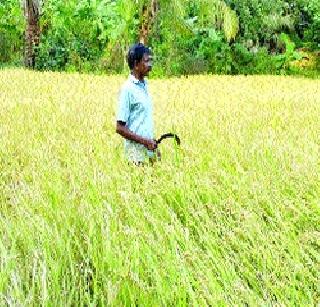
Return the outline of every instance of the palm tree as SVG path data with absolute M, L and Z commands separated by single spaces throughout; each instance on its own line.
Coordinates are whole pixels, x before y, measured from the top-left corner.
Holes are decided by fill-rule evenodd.
M 24 11 L 24 15 L 26 19 L 25 42 L 25 66 L 31 68 L 35 68 L 36 58 L 36 48 L 39 44 L 40 32 L 40 25 L 39 21 L 40 17 L 40 12 L 41 0 L 23 0 Z
M 167 18 L 169 21 L 173 29 L 183 31 L 187 30 L 185 20 L 185 8 L 193 1 L 179 0 L 141 0 L 138 2 L 142 4 L 142 18 L 140 23 L 139 36 L 140 42 L 147 44 L 152 28 L 158 19 Z M 239 21 L 236 14 L 226 3 L 226 1 L 220 0 L 200 0 L 195 1 L 199 7 L 200 19 L 201 20 L 213 27 L 224 32 L 226 40 L 229 41 L 233 40 L 239 31 Z M 165 14 L 161 14 L 162 11 Z
M 147 2 L 150 2 L 143 5 L 142 12 L 142 20 L 140 25 L 139 34 L 139 41 L 144 44 L 148 44 L 149 32 L 150 34 L 151 29 L 154 24 L 156 16 L 160 8 L 159 0 L 152 0 Z

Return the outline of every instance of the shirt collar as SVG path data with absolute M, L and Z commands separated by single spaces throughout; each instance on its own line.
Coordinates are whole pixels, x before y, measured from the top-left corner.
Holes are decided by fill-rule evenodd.
M 144 82 L 139 80 L 140 79 L 138 79 L 132 74 L 129 75 L 129 80 L 135 84 L 143 84 L 147 83 L 145 81 L 147 80 L 144 80 Z

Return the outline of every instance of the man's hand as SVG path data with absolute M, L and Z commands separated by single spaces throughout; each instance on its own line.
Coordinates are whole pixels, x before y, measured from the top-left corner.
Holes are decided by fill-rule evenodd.
M 153 150 L 157 149 L 157 144 L 155 140 L 151 139 L 146 139 L 143 143 L 143 144 L 148 150 L 155 151 Z
M 155 140 L 151 139 L 146 139 L 132 132 L 127 128 L 126 123 L 121 121 L 117 121 L 116 130 L 116 132 L 122 136 L 126 139 L 130 140 L 143 145 L 149 150 L 154 151 L 156 148 L 157 150 L 157 143 Z

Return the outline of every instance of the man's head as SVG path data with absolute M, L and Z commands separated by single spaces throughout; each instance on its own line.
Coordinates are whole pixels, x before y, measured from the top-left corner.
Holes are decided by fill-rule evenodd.
M 139 43 L 134 45 L 129 49 L 128 56 L 128 64 L 131 71 L 136 74 L 142 78 L 148 75 L 152 68 L 152 58 L 150 49 L 142 44 L 143 43 Z

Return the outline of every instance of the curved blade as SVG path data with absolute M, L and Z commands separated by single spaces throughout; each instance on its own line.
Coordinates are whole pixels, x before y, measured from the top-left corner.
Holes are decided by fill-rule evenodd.
M 157 144 L 159 144 L 163 141 L 162 140 L 169 138 L 174 138 L 174 139 L 179 146 L 181 142 L 179 136 L 173 133 L 165 133 L 167 134 L 163 134 L 160 138 L 156 140 Z

